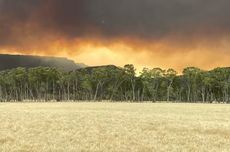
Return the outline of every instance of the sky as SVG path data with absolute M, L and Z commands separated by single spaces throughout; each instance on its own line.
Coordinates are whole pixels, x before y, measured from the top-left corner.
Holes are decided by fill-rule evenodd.
M 230 5 L 230 0 L 0 0 L 0 53 L 51 56 L 57 56 L 66 57 L 85 64 L 94 66 L 99 65 L 113 64 L 118 66 L 122 66 L 126 64 L 134 64 L 139 70 L 144 67 L 152 68 L 156 67 L 165 68 L 173 68 L 180 71 L 185 67 L 194 66 L 204 69 L 210 69 L 221 66 L 230 66 Z

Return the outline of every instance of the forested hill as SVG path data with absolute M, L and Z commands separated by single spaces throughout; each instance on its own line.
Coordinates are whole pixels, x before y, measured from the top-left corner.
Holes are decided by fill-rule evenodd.
M 0 54 L 0 71 L 20 67 L 30 68 L 42 66 L 43 67 L 50 67 L 57 68 L 61 70 L 70 71 L 75 70 L 81 68 L 86 66 L 82 64 L 76 64 L 74 61 L 66 59 L 67 58 L 53 57 L 47 57 L 35 56 L 17 55 L 12 55 Z

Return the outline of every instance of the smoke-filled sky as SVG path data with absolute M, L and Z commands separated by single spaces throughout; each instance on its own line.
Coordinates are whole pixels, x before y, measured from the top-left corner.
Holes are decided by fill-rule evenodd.
M 132 63 L 139 69 L 143 67 L 156 67 L 167 68 L 171 67 L 181 71 L 184 67 L 191 66 L 197 66 L 204 69 L 210 69 L 219 66 L 230 66 L 230 1 L 228 0 L 0 0 L 0 53 L 24 54 L 58 56 L 63 56 L 90 65 L 96 65 L 113 64 L 121 66 L 127 63 Z

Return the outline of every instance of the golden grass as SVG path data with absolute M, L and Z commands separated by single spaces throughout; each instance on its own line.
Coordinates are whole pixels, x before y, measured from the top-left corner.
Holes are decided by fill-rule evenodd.
M 119 152 L 136 151 L 142 152 L 155 151 L 208 151 L 206 152 L 215 151 L 217 152 L 230 150 L 230 105 L 189 104 L 145 103 L 140 104 L 136 103 L 44 103 L 0 103 L 0 151 L 16 151 L 27 152 L 54 151 L 58 152 L 93 151 L 115 151 Z

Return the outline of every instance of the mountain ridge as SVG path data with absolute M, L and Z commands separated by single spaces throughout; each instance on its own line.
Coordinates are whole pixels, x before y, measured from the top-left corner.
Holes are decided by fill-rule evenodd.
M 3 70 L 11 69 L 19 67 L 30 68 L 41 66 L 46 67 L 51 67 L 60 69 L 66 71 L 71 71 L 82 68 L 87 67 L 85 64 L 81 63 L 75 63 L 74 61 L 64 57 L 58 57 L 44 56 L 26 55 L 18 55 L 4 54 L 0 54 L 0 68 L 1 72 Z

